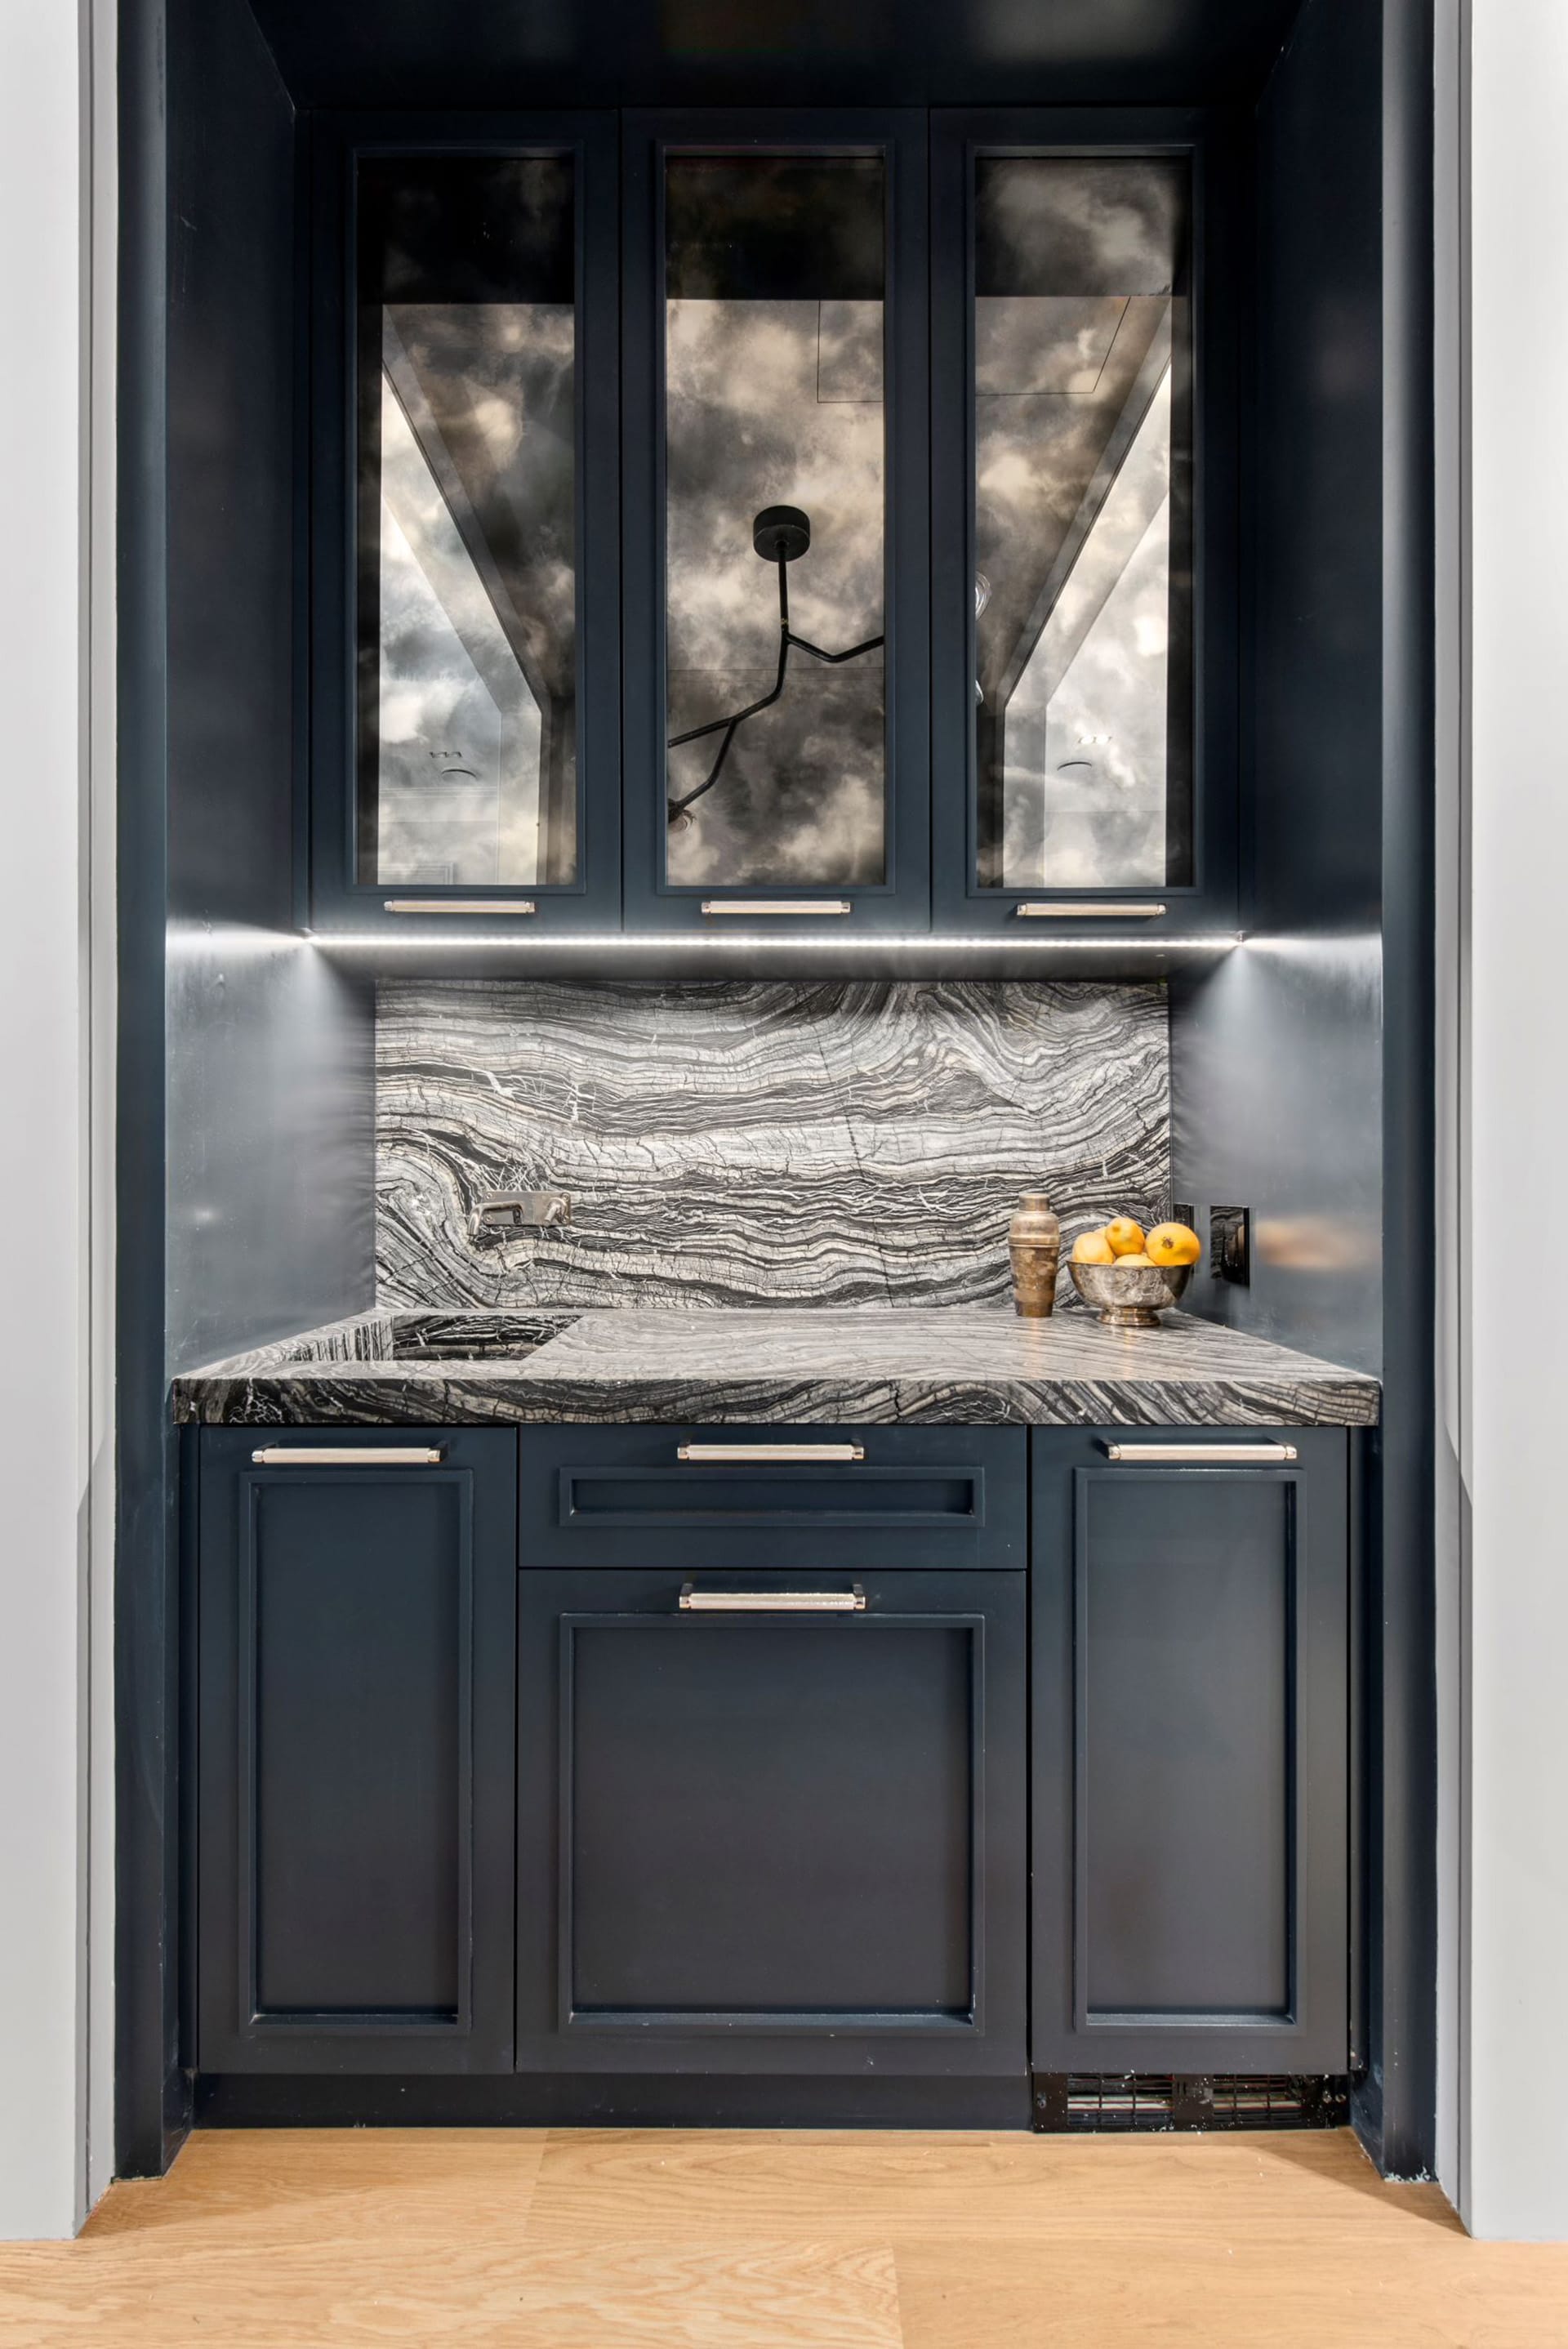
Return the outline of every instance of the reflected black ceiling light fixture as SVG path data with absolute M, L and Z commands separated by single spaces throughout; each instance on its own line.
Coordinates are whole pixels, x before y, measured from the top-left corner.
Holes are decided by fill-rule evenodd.
M 768 693 L 731 715 L 712 720 L 669 739 L 667 748 L 671 750 L 718 732 L 722 737 L 715 761 L 705 780 L 683 796 L 667 800 L 668 821 L 673 824 L 684 818 L 696 801 L 705 795 L 718 781 L 738 726 L 779 700 L 784 691 L 791 648 L 832 666 L 851 661 L 884 645 L 885 637 L 881 634 L 842 652 L 828 652 L 792 632 L 789 624 L 787 565 L 806 553 L 810 545 L 810 520 L 803 511 L 785 504 L 762 509 L 754 520 L 753 544 L 758 557 L 777 564 L 779 609 L 779 650 L 775 684 Z

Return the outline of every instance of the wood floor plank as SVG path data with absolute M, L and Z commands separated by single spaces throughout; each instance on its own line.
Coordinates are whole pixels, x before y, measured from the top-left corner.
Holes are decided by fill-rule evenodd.
M 798 2228 L 821 2236 L 877 2234 L 913 2239 L 934 2230 L 942 2239 L 1122 2239 L 1130 2230 L 1181 2242 L 1194 2223 L 1209 2224 L 1221 2209 L 1256 2235 L 1292 2234 L 1319 2217 L 1338 2216 L 1346 2196 L 1368 2195 L 1359 2223 L 1393 2236 L 1412 2221 L 1459 2226 L 1437 2189 L 1384 2187 L 1349 2131 L 1275 2135 L 1096 2138 L 948 2133 L 556 2130 L 548 2144 L 531 2203 L 534 2226 L 553 2240 L 584 2242 L 641 2234 L 713 2240 Z
M 552 2249 L 531 2246 L 520 2230 L 512 2241 L 470 2238 L 397 2248 L 379 2231 L 368 2245 L 350 2239 L 286 2250 L 174 2249 L 166 2240 L 157 2262 L 84 2257 L 84 2246 L 50 2247 L 18 2287 L 0 2282 L 0 2343 L 42 2349 L 160 2349 L 186 2342 L 222 2343 L 224 2349 L 903 2349 L 891 2247 L 781 2241 L 718 2247 L 648 2243 Z
M 193 2133 L 165 2179 L 117 2184 L 90 2218 L 82 2240 L 95 2243 L 107 2236 L 147 2237 L 165 2233 L 235 2244 L 272 2240 L 284 2243 L 379 2236 L 395 2242 L 465 2229 L 476 2234 L 525 2220 L 549 2137 L 546 2129 L 279 2130 Z
M 1536 2247 L 1475 2246 L 1460 2234 L 1452 2251 L 1446 2232 L 1405 2256 L 1390 2256 L 1385 2245 L 1303 2241 L 1294 2256 L 1212 2235 L 1177 2248 L 1130 2242 L 1112 2255 L 1099 2243 L 1078 2251 L 1024 2242 L 894 2244 L 906 2349 L 1100 2349 L 1112 2341 L 1121 2349 L 1562 2349 L 1568 2341 L 1568 2270 L 1555 2253 L 1545 2266 Z
M 0 2349 L 1568 2349 L 1568 2248 L 1472 2244 L 1434 2187 L 1386 2187 L 1346 2134 L 1125 2138 L 888 2133 L 486 2130 L 217 2133 L 192 2137 L 166 2181 L 116 2188 L 77 2244 L 0 2248 Z

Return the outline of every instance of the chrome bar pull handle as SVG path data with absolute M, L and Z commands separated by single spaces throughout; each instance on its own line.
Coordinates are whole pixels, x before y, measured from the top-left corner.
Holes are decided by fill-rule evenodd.
M 1119 1464 L 1225 1464 L 1266 1466 L 1295 1463 L 1299 1456 L 1296 1445 L 1284 1443 L 1152 1443 L 1126 1444 L 1102 1440 L 1102 1447 L 1109 1460 Z
M 863 1462 L 865 1455 L 864 1446 L 853 1444 L 830 1443 L 718 1444 L 697 1443 L 677 1446 L 677 1460 L 690 1464 L 815 1464 Z
M 1103 920 L 1140 920 L 1163 917 L 1169 912 L 1166 904 L 1148 901 L 1086 902 L 1068 900 L 1021 901 L 1016 907 L 1016 917 Z
M 682 1587 L 678 1603 L 681 1611 L 714 1613 L 815 1613 L 848 1614 L 866 1611 L 864 1588 L 856 1582 L 848 1592 L 806 1592 L 766 1593 L 722 1591 L 696 1591 L 689 1582 Z
M 733 916 L 748 917 L 847 916 L 853 912 L 852 901 L 840 899 L 820 901 L 748 899 L 708 899 L 701 901 L 700 911 L 704 916 Z
M 475 916 L 507 917 L 534 916 L 537 909 L 534 901 L 517 899 L 485 900 L 481 899 L 406 898 L 398 897 L 383 900 L 383 910 L 388 914 Z
M 252 1464 L 262 1466 L 424 1466 L 440 1464 L 444 1459 L 444 1447 L 294 1446 L 268 1445 L 253 1450 Z

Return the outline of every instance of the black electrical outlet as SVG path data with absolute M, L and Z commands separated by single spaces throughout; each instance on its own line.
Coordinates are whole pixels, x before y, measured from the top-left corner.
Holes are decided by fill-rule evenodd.
M 1173 1222 L 1184 1224 L 1191 1229 L 1196 1230 L 1196 1211 L 1193 1204 L 1172 1200 L 1170 1210 L 1170 1219 Z
M 1246 1206 L 1215 1206 L 1211 1208 L 1210 1270 L 1213 1277 L 1237 1285 L 1250 1285 L 1250 1211 Z

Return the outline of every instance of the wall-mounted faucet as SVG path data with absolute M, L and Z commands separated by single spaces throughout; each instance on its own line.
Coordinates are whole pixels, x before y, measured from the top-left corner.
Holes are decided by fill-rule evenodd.
M 475 1244 L 496 1244 L 524 1230 L 550 1228 L 571 1222 L 572 1196 L 562 1192 L 531 1190 L 508 1195 L 490 1195 L 478 1200 L 469 1217 L 469 1237 Z

